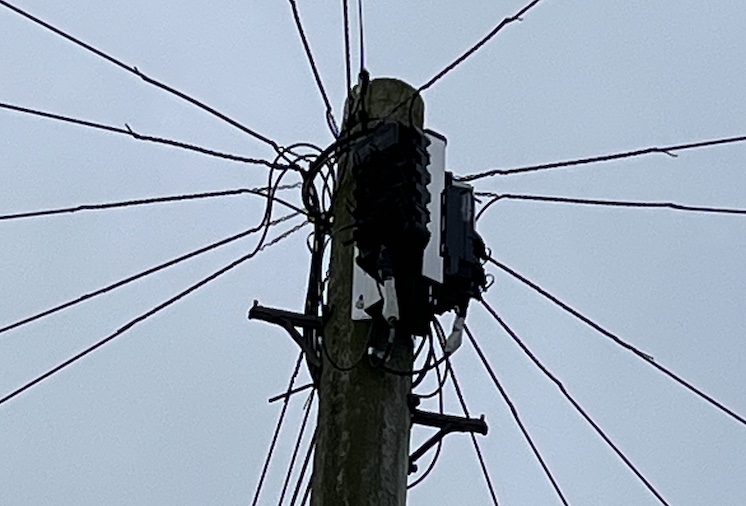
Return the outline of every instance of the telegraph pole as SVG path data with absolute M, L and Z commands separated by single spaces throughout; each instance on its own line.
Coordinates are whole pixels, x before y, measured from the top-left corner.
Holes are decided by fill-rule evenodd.
M 351 320 L 353 258 L 352 229 L 353 219 L 349 210 L 354 184 L 349 157 L 341 154 L 333 212 L 334 218 L 331 251 L 328 299 L 330 315 L 324 326 L 323 338 L 326 353 L 321 352 L 322 370 L 318 384 L 319 400 L 311 500 L 312 506 L 404 506 L 406 502 L 406 483 L 409 461 L 409 439 L 411 420 L 408 398 L 411 388 L 411 378 L 407 375 L 395 375 L 373 366 L 367 358 L 366 349 L 371 340 L 385 342 L 389 335 L 385 323 Z M 343 135 L 361 130 L 360 115 L 352 112 L 363 110 L 371 126 L 384 119 L 423 128 L 424 102 L 410 85 L 395 79 L 373 79 L 362 94 L 360 84 L 352 90 L 346 105 Z M 386 367 L 402 371 L 412 370 L 411 339 L 396 339 Z

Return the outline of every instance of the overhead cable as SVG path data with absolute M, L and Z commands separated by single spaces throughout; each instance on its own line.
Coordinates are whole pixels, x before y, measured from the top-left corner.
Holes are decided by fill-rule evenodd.
M 220 240 L 142 271 L 117 281 L 92 292 L 87 293 L 58 305 L 4 326 L 0 328 L 0 334 L 4 333 L 68 308 L 128 284 L 167 268 L 208 252 L 258 232 L 264 228 L 264 223 L 257 226 Z M 270 227 L 299 215 L 298 213 L 291 213 L 271 222 Z
M 251 259 L 267 246 L 278 242 L 278 238 L 265 244 L 263 243 L 269 229 L 265 227 L 262 237 L 257 245 L 253 250 L 228 264 L 151 309 L 129 321 L 113 333 L 42 374 L 6 395 L 0 399 L 1 405 L 76 362 L 111 341 L 122 335 L 135 326 L 163 310 L 219 277 Z M 277 237 L 287 237 L 287 232 Z
M 274 141 L 252 129 L 247 127 L 236 120 L 196 99 L 162 82 L 152 78 L 143 73 L 136 66 L 131 66 L 95 47 L 69 34 L 64 31 L 4 0 L 0 0 L 0 5 L 9 9 L 52 32 L 104 59 L 122 69 L 140 78 L 146 82 L 171 94 L 203 110 L 273 148 L 278 153 L 281 147 Z
M 479 464 L 493 504 L 495 506 L 499 506 L 496 491 L 491 478 L 483 455 L 478 441 L 474 433 L 469 433 Z M 469 416 L 468 411 L 463 396 L 453 372 L 453 367 L 450 368 L 454 385 L 461 405 L 465 415 Z
M 261 187 L 257 188 L 242 188 L 210 192 L 146 198 L 96 204 L 83 204 L 69 207 L 13 213 L 0 215 L 0 221 L 6 221 L 25 218 L 49 216 L 63 214 L 70 214 L 83 211 L 89 211 L 113 209 L 176 202 L 242 195 L 249 194 L 264 197 L 268 197 L 266 188 Z M 294 216 L 306 213 L 302 209 L 280 198 L 273 197 L 274 201 L 295 211 Z M 276 190 L 293 188 L 297 188 L 297 185 L 284 185 Z
M 316 387 L 314 383 L 308 383 L 306 384 L 295 388 L 291 390 L 281 394 L 279 394 L 268 399 L 268 403 L 273 403 L 286 398 L 294 395 L 310 388 Z
M 312 488 L 312 476 L 307 482 L 303 497 L 301 500 L 301 504 L 304 506 L 310 506 L 310 496 Z
M 314 451 L 317 435 L 317 431 L 315 430 L 307 449 L 303 464 L 301 468 L 291 500 L 290 506 L 294 506 L 299 496 L 302 484 Z M 301 505 L 305 504 L 307 498 L 310 490 L 313 479 L 313 473 L 308 481 L 304 494 L 299 504 Z
M 740 143 L 746 141 L 746 135 L 679 144 L 662 147 L 651 147 L 622 152 L 576 159 L 504 169 L 493 169 L 458 177 L 457 180 L 467 182 L 493 176 L 504 176 L 584 165 L 642 156 L 652 154 L 663 154 L 673 157 L 677 156 L 675 152 L 729 144 Z
M 468 327 L 465 326 L 464 329 L 471 343 L 493 382 L 510 411 L 512 416 L 540 465 L 558 497 L 563 505 L 568 506 L 568 503 L 564 495 L 552 473 L 542 456 L 522 421 L 516 408 L 502 385 L 498 379 L 494 371 L 482 350 Z
M 280 497 L 278 501 L 279 506 L 283 503 L 297 458 L 306 428 L 314 398 L 315 390 L 312 390 L 307 398 L 304 410 L 304 414 L 288 467 L 286 475 L 282 488 Z
M 410 107 L 410 115 L 416 99 L 423 91 L 425 91 L 450 72 L 480 49 L 495 36 L 506 26 L 517 21 L 522 21 L 522 16 L 532 8 L 538 4 L 541 0 L 533 0 L 515 14 L 505 18 L 500 22 L 486 35 L 475 44 L 431 78 L 409 94 L 405 99 L 400 102 L 394 107 L 389 112 L 374 128 L 378 128 L 391 118 L 398 110 L 407 105 Z M 361 58 L 361 70 L 363 67 L 363 62 Z
M 267 473 L 285 418 L 290 399 L 290 395 L 286 395 L 277 421 L 275 427 L 271 441 L 265 457 L 262 469 L 252 501 L 252 506 L 256 506 L 258 502 Z M 299 354 L 288 384 L 287 393 L 292 391 L 303 360 L 303 352 Z
M 304 30 L 297 5 L 296 0 L 289 0 L 293 14 L 294 21 L 315 80 L 319 91 L 326 107 L 326 119 L 331 132 L 335 138 L 339 136 L 339 129 L 334 118 L 333 109 L 322 80 L 311 50 L 309 43 Z
M 346 92 L 349 94 L 352 88 L 351 67 L 351 56 L 350 35 L 349 12 L 349 0 L 342 0 L 343 16 L 344 45 L 345 61 Z
M 529 201 L 594 206 L 633 208 L 664 209 L 692 212 L 718 214 L 746 215 L 746 209 L 688 205 L 671 202 L 656 202 L 592 199 L 552 196 L 517 194 L 497 194 L 489 192 L 483 192 L 476 195 L 490 197 L 490 201 L 481 208 L 476 217 L 477 221 L 487 209 L 499 201 L 504 200 Z
M 469 434 L 488 490 L 493 506 L 499 506 L 497 494 L 488 470 L 478 441 L 474 433 L 470 432 Z M 447 366 L 445 374 L 450 374 L 457 398 L 465 416 L 469 417 L 471 416 L 462 391 L 451 362 L 450 357 L 446 359 Z M 441 348 L 445 353 L 445 345 L 446 339 L 441 325 L 435 319 L 436 324 L 436 330 Z
M 171 139 L 140 134 L 132 129 L 129 125 L 125 124 L 125 128 L 90 121 L 6 103 L 0 102 L 0 108 L 60 121 L 128 136 L 140 141 L 156 143 L 191 151 L 222 159 L 250 164 L 254 164 L 281 169 L 289 167 L 276 164 L 264 159 L 251 158 L 214 150 L 200 146 Z
M 515 14 L 505 18 L 499 23 L 486 35 L 479 41 L 430 79 L 419 87 L 416 91 L 419 93 L 429 88 L 439 80 L 475 53 L 495 36 L 504 28 L 511 23 L 522 20 L 521 17 L 542 0 L 532 0 Z
M 741 424 L 746 426 L 746 419 L 682 378 L 667 368 L 657 363 L 651 355 L 643 352 L 592 320 L 559 299 L 538 285 L 504 264 L 491 257 L 486 260 L 540 294 L 561 308 L 586 324 L 601 334 L 640 358 L 646 363 L 660 371 L 705 401 Z
M 364 11 L 363 0 L 357 0 L 358 12 L 359 34 L 359 71 L 361 75 L 365 68 L 365 48 L 364 17 Z
M 656 498 L 660 503 L 667 506 L 669 504 L 652 484 L 637 468 L 625 454 L 617 446 L 567 390 L 559 379 L 541 363 L 538 359 L 517 335 L 485 300 L 480 300 L 482 304 L 502 328 L 507 333 L 534 364 L 556 385 L 563 395 L 575 409 L 592 427 L 596 432 L 648 489 Z

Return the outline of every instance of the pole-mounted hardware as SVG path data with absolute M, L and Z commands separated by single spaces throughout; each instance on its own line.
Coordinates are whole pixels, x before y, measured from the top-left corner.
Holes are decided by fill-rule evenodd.
M 358 204 L 354 190 L 362 190 L 353 176 L 353 159 L 358 148 L 373 155 L 356 161 L 370 161 L 378 156 L 365 146 L 351 143 L 364 137 L 386 153 L 390 153 L 389 145 L 379 136 L 367 137 L 383 120 L 400 122 L 420 129 L 423 123 L 424 103 L 414 88 L 396 79 L 372 79 L 368 86 L 359 86 L 351 93 L 346 105 L 346 115 L 341 139 L 350 139 L 336 150 L 337 178 L 332 206 L 333 222 L 328 269 L 329 275 L 324 302 L 331 310 L 324 311 L 324 348 L 320 356 L 323 366 L 318 382 L 319 396 L 315 443 L 311 501 L 312 506 L 344 505 L 365 506 L 405 506 L 411 414 L 407 405 L 407 395 L 411 389 L 411 376 L 385 373 L 366 360 L 364 352 L 371 342 L 386 343 L 391 330 L 380 310 L 374 317 L 376 324 L 354 321 L 350 313 L 354 306 L 352 280 L 355 253 L 352 241 L 357 218 L 364 220 L 363 227 L 370 231 L 371 243 L 363 244 L 363 252 L 374 274 L 378 276 L 380 253 L 375 235 L 378 231 L 388 232 L 377 214 L 398 211 L 398 205 L 380 206 L 400 199 L 381 191 L 382 181 L 376 178 L 377 168 L 363 169 L 365 181 L 371 183 L 360 215 L 354 217 L 350 208 Z M 388 366 L 395 370 L 406 371 L 412 368 L 412 342 L 402 336 L 390 350 Z M 402 293 L 394 262 L 394 285 L 399 307 L 398 319 L 403 320 L 407 312 Z M 365 110 L 368 126 L 367 130 L 357 122 L 357 111 Z M 381 165 L 381 179 L 391 168 L 389 163 Z M 396 251 L 396 243 L 391 247 L 381 242 L 391 254 Z M 387 308 L 390 318 L 396 314 L 393 304 Z M 395 132 L 382 125 L 380 134 Z M 343 366 L 334 367 L 333 357 Z M 378 283 L 371 278 L 376 294 Z
M 278 325 L 285 329 L 305 354 L 306 360 L 313 375 L 315 370 L 320 368 L 320 361 L 312 342 L 295 329 L 299 327 L 305 330 L 321 331 L 323 324 L 321 317 L 261 306 L 255 300 L 253 305 L 248 312 L 248 319 L 255 319 Z
M 417 471 L 416 461 L 421 457 L 444 437 L 451 432 L 473 433 L 484 435 L 488 434 L 488 427 L 484 419 L 484 415 L 477 419 L 473 418 L 448 415 L 423 411 L 416 409 L 420 401 L 418 397 L 411 395 L 409 398 L 409 405 L 412 416 L 411 423 L 441 429 L 410 455 L 409 462 L 409 474 Z
M 427 286 L 421 278 L 424 251 L 430 239 L 428 225 L 430 218 L 428 207 L 431 197 L 427 186 L 430 182 L 428 146 L 430 142 L 424 131 L 399 121 L 385 121 L 350 147 L 351 171 L 354 180 L 352 214 L 354 219 L 353 240 L 358 250 L 356 264 L 380 285 L 384 304 L 374 310 L 393 328 L 401 329 L 405 334 L 425 335 L 428 331 L 430 318 L 427 309 Z
M 454 180 L 453 173 L 446 172 L 444 190 L 442 196 L 442 229 L 440 250 L 443 261 L 443 283 L 433 283 L 432 290 L 433 313 L 440 314 L 454 309 L 456 315 L 452 331 L 446 342 L 446 352 L 453 353 L 460 347 L 465 320 L 470 299 L 480 299 L 482 293 L 488 286 L 483 264 L 487 256 L 484 242 L 476 230 L 474 207 L 475 200 L 473 186 Z

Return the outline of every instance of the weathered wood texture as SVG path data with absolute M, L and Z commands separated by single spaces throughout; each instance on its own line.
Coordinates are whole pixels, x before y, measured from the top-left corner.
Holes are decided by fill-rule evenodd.
M 397 376 L 372 367 L 366 357 L 348 373 L 338 370 L 323 356 L 324 365 L 319 387 L 319 402 L 311 502 L 312 506 L 404 506 L 406 502 L 406 485 L 409 447 L 410 417 L 406 397 L 411 388 L 411 379 L 406 376 Z M 329 287 L 329 301 L 332 311 L 325 333 L 326 347 L 337 365 L 347 366 L 358 361 L 363 354 L 371 332 L 387 333 L 386 326 L 380 323 L 372 327 L 369 322 L 353 322 L 350 318 L 350 306 L 353 260 L 353 246 L 344 244 L 352 238 L 348 226 L 353 222 L 348 207 L 352 197 L 353 183 L 345 159 L 341 156 L 337 194 L 335 204 Z M 365 99 L 365 109 L 372 125 L 382 118 L 401 121 L 422 128 L 424 107 L 421 99 L 409 85 L 394 79 L 376 79 L 371 81 Z M 409 340 L 398 340 L 387 366 L 401 371 L 412 367 L 412 346 Z M 359 104 L 359 90 L 356 86 L 346 103 L 345 131 L 357 130 L 356 115 L 350 114 Z

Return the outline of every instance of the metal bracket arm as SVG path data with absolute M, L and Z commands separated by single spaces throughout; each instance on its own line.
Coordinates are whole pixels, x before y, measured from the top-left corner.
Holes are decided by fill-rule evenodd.
M 309 364 L 315 367 L 320 367 L 320 361 L 313 348 L 311 343 L 300 334 L 295 327 L 317 331 L 322 329 L 322 321 L 320 317 L 311 315 L 307 315 L 284 310 L 260 306 L 256 300 L 248 313 L 248 319 L 255 319 L 278 325 L 285 329 L 299 346 L 304 353 Z
M 410 457 L 410 473 L 415 472 L 417 469 L 415 462 L 446 435 L 453 432 L 476 433 L 483 435 L 488 434 L 488 428 L 483 415 L 478 419 L 454 416 L 422 411 L 416 409 L 412 409 L 412 423 L 441 429 L 417 449 Z

